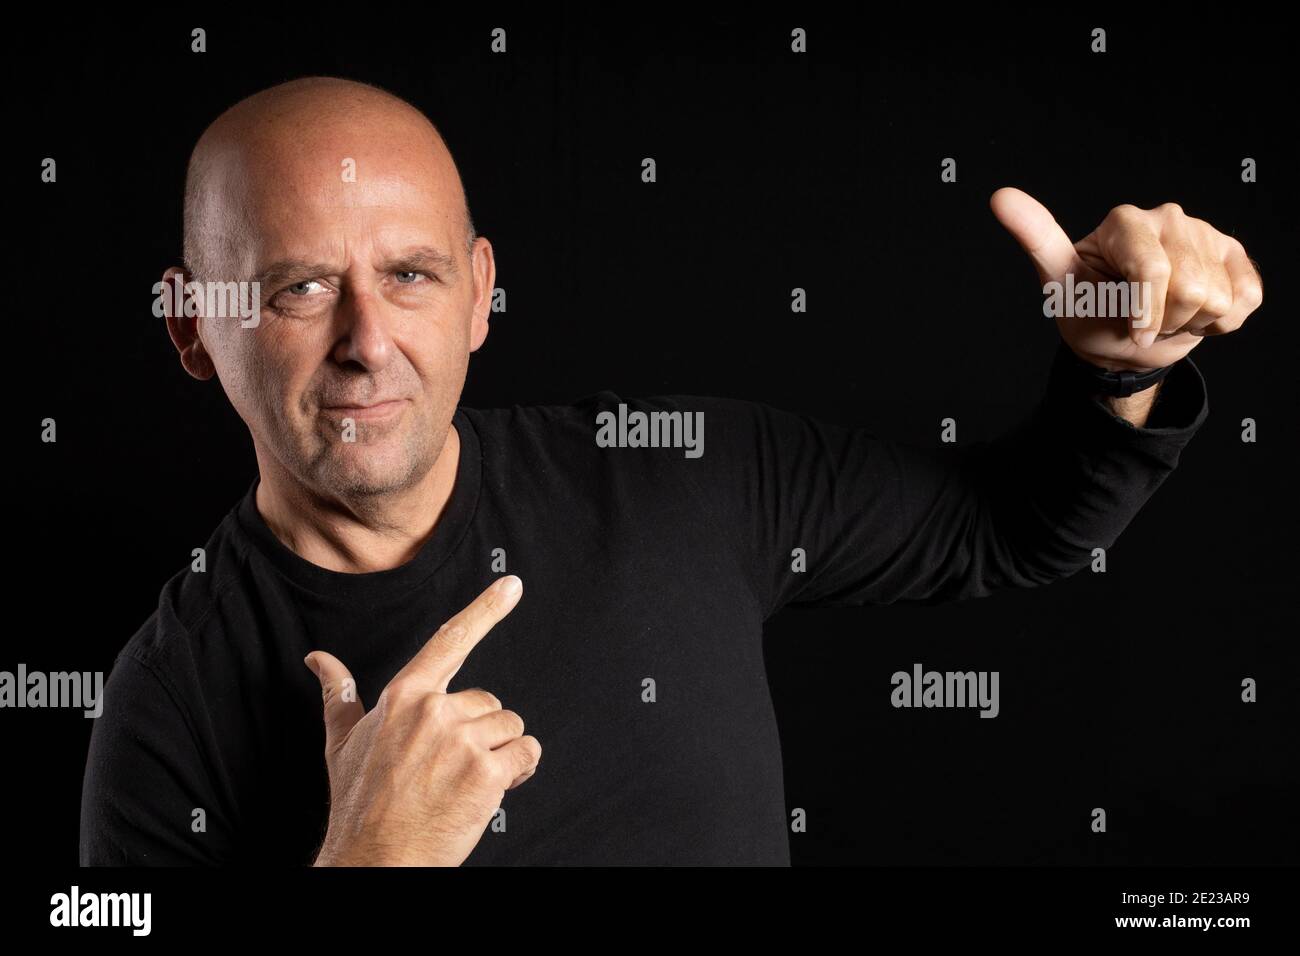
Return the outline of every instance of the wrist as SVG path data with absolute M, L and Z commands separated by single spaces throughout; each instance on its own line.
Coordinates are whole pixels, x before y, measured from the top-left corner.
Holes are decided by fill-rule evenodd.
M 1164 366 L 1138 369 L 1104 367 L 1082 357 L 1062 342 L 1062 349 L 1072 377 L 1082 386 L 1098 397 L 1126 399 L 1146 394 L 1148 404 L 1154 399 L 1156 387 L 1173 368 L 1173 364 Z
M 1145 427 L 1164 382 L 1158 381 L 1153 385 L 1127 396 L 1095 395 L 1113 415 L 1123 419 L 1139 429 Z

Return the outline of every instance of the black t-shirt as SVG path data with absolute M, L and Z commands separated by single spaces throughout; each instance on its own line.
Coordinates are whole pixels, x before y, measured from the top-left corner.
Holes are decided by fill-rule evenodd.
M 789 864 L 788 828 L 777 727 L 764 670 L 761 625 L 781 607 L 949 601 L 1048 582 L 1086 567 L 1095 547 L 1108 547 L 1176 464 L 1181 450 L 1209 413 L 1204 381 L 1188 359 L 1171 371 L 1148 427 L 1137 430 L 1066 382 L 1059 357 L 1034 416 L 994 443 L 919 450 L 755 402 L 691 396 L 624 399 L 607 390 L 570 405 L 456 410 L 461 455 L 452 495 L 432 534 L 412 561 L 391 570 L 362 574 L 337 573 L 306 562 L 276 539 L 255 508 L 255 481 L 206 543 L 206 570 L 179 572 L 161 590 L 158 607 L 115 661 L 92 736 L 83 789 L 80 854 L 82 864 L 311 863 L 325 831 L 329 800 L 319 683 L 302 661 L 314 648 L 331 652 L 350 668 L 366 708 L 438 627 L 505 570 L 525 582 L 519 605 L 473 649 L 448 691 L 483 686 L 521 716 L 544 750 L 536 775 L 503 797 L 505 830 L 487 829 L 468 864 Z M 693 458 L 680 447 L 600 447 L 597 414 L 638 411 L 703 412 L 703 454 Z

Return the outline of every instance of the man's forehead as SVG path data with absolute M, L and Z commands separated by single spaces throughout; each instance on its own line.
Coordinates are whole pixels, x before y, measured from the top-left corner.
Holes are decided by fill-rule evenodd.
M 411 223 L 428 223 L 438 228 L 454 228 L 461 205 L 460 197 L 453 191 L 398 175 L 377 174 L 368 178 L 365 183 L 336 183 L 327 178 L 306 181 L 281 179 L 249 184 L 234 197 L 245 220 L 266 232 L 294 232 L 320 228 L 326 229 L 349 228 L 379 230 Z
M 222 186 L 229 192 L 242 195 L 250 210 L 278 210 L 284 207 L 335 208 L 406 207 L 422 209 L 459 203 L 459 183 L 454 168 L 423 151 L 384 151 L 369 143 L 361 148 L 287 148 L 276 151 L 263 149 L 252 152 L 230 164 Z
M 245 180 L 243 188 L 226 195 L 232 202 L 231 220 L 249 254 L 244 263 L 256 270 L 275 260 L 293 259 L 324 262 L 345 262 L 360 254 L 373 259 L 395 258 L 415 248 L 452 250 L 452 239 L 461 229 L 461 200 L 448 190 L 431 188 L 428 183 L 414 182 L 406 175 L 386 173 L 373 175 L 363 183 L 335 183 L 328 177 L 269 177 L 259 182 Z

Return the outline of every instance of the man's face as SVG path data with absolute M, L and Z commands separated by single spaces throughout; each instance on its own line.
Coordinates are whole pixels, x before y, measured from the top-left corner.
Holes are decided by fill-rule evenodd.
M 332 124 L 320 129 L 293 128 L 284 135 L 226 155 L 208 220 L 222 222 L 229 273 L 211 278 L 257 280 L 260 284 L 261 322 L 245 329 L 237 319 L 201 319 L 199 333 L 228 397 L 253 434 L 260 458 L 270 454 L 297 480 L 328 495 L 379 495 L 413 486 L 431 469 L 440 452 L 465 379 L 469 354 L 486 336 L 485 302 L 465 248 L 465 225 L 459 182 L 433 134 L 376 120 Z M 349 181 L 347 159 L 355 163 L 355 181 Z

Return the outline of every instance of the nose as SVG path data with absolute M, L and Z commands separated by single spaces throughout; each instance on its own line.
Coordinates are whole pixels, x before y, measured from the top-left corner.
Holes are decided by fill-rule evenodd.
M 344 291 L 335 315 L 340 327 L 340 336 L 335 348 L 335 359 L 341 364 L 353 361 L 371 372 L 379 371 L 390 361 L 394 345 L 385 318 L 385 308 L 381 298 L 366 290 L 353 287 Z

